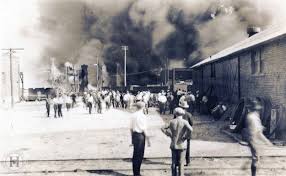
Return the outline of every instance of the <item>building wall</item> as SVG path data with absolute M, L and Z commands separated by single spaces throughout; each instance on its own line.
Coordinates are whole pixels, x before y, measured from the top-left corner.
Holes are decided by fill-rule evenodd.
M 224 59 L 214 63 L 213 64 L 215 68 L 215 77 L 211 77 L 212 64 L 208 64 L 201 67 L 197 68 L 195 72 L 201 72 L 203 69 L 203 81 L 198 74 L 194 74 L 195 76 L 196 83 L 203 82 L 202 90 L 205 91 L 210 85 L 214 85 L 214 94 L 218 96 L 222 101 L 224 97 L 227 97 L 229 101 L 235 103 L 241 98 L 246 97 L 266 97 L 271 100 L 273 107 L 286 107 L 286 37 L 284 37 L 263 45 L 256 47 L 232 57 Z M 280 117 L 277 136 L 281 139 L 286 139 L 286 123 L 285 110 L 278 116 Z M 261 71 L 254 73 L 253 70 L 253 53 L 259 53 L 259 67 Z
M 194 71 L 194 83 L 201 92 L 209 94 L 211 90 L 211 95 L 215 95 L 221 100 L 232 102 L 234 103 L 238 101 L 239 97 L 238 88 L 238 58 L 236 57 L 234 58 L 226 59 L 226 60 L 219 62 L 211 64 L 206 65 L 203 67 Z
M 251 50 L 241 56 L 241 93 L 243 97 L 250 97 L 261 96 L 266 97 L 270 99 L 274 107 L 286 107 L 286 52 L 286 38 L 277 40 L 264 46 L 253 49 L 261 51 L 261 59 L 264 63 L 263 62 L 264 68 L 262 73 L 256 74 L 252 74 L 251 69 Z M 280 139 L 286 139 L 286 122 L 285 111 L 278 115 L 280 119 L 278 123 L 279 124 L 278 131 L 275 135 Z
M 270 98 L 274 105 L 286 105 L 286 81 L 285 77 L 286 59 L 286 37 L 282 40 L 277 40 L 264 46 L 258 47 L 245 53 L 240 56 L 241 62 L 241 93 L 242 97 L 257 96 L 262 96 Z M 251 69 L 251 52 L 256 51 L 261 52 L 261 58 L 264 63 L 264 68 L 262 73 L 252 74 Z

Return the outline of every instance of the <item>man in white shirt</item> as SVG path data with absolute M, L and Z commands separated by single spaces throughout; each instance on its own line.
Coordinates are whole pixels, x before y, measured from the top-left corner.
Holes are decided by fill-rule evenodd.
M 133 169 L 133 175 L 136 176 L 140 176 L 140 170 L 142 162 L 144 157 L 145 143 L 145 137 L 147 140 L 148 146 L 150 146 L 150 141 L 147 132 L 147 118 L 143 111 L 145 107 L 145 103 L 143 102 L 137 102 L 136 105 L 137 110 L 134 114 L 133 112 L 131 119 L 130 128 L 132 139 L 132 144 L 134 148 L 133 151 L 132 165 Z
M 167 97 L 163 94 L 161 92 L 158 97 L 159 104 L 159 108 L 160 114 L 165 114 L 166 108 Z

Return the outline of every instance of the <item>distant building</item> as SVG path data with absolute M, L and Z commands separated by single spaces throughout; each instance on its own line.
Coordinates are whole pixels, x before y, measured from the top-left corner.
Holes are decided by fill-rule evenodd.
M 271 100 L 273 107 L 286 107 L 286 48 L 286 26 L 279 26 L 273 27 L 256 34 L 252 33 L 250 37 L 234 45 L 229 47 L 206 59 L 190 67 L 195 70 L 193 71 L 194 86 L 202 92 L 206 92 L 208 89 L 212 89 L 213 94 L 217 96 L 222 100 L 227 100 L 234 103 L 238 102 L 238 100 L 244 97 L 265 97 Z M 278 127 L 278 137 L 286 139 L 286 121 L 285 112 L 281 111 L 284 114 L 280 114 L 281 122 Z
M 10 106 L 11 102 L 11 84 L 10 65 L 10 61 L 9 56 L 3 55 L 5 56 L 0 56 L 0 107 L 5 106 Z M 13 92 L 13 98 L 14 102 L 19 102 L 22 92 L 20 76 L 20 69 L 19 58 L 14 57 L 12 61 L 12 72 Z

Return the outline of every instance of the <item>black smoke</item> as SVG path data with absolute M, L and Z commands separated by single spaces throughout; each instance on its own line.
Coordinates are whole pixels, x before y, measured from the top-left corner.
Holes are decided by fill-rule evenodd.
M 143 85 L 160 83 L 159 76 L 159 72 L 165 68 L 168 59 L 179 60 L 184 60 L 187 67 L 244 38 L 247 37 L 246 28 L 251 25 L 265 27 L 270 23 L 271 19 L 270 15 L 258 9 L 254 3 L 244 0 L 201 0 L 203 1 L 191 0 L 187 1 L 183 0 L 171 1 L 173 0 L 159 0 L 155 1 L 147 0 L 123 0 L 120 2 L 108 0 L 99 0 L 95 2 L 87 0 L 73 1 L 44 1 L 44 3 L 40 3 L 41 19 L 41 31 L 49 36 L 52 42 L 47 45 L 43 53 L 43 58 L 56 57 L 58 66 L 68 61 L 77 64 L 86 64 L 88 65 L 96 63 L 96 59 L 100 58 L 100 64 L 105 66 L 107 72 L 103 75 L 110 83 L 114 83 L 115 78 L 118 73 L 123 78 L 124 58 L 124 52 L 121 47 L 125 45 L 128 46 L 127 57 L 127 78 L 128 84 L 136 84 Z M 118 64 L 121 69 L 116 69 Z

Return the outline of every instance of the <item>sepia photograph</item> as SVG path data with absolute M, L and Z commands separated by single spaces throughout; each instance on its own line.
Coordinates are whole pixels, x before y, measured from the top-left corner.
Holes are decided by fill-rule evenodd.
M 286 0 L 0 0 L 0 176 L 286 176 Z

